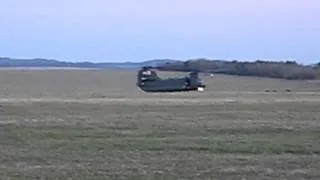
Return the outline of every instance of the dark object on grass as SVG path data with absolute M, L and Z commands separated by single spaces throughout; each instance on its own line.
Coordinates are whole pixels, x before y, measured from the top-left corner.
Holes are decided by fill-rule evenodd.
M 154 67 L 144 67 L 138 71 L 137 78 L 137 83 L 136 85 L 142 90 L 146 92 L 169 92 L 190 91 L 203 91 L 207 87 L 206 86 L 203 82 L 198 76 L 198 72 L 194 71 L 189 73 L 189 76 L 184 77 L 170 78 L 164 79 L 159 77 L 156 72 L 153 68 Z

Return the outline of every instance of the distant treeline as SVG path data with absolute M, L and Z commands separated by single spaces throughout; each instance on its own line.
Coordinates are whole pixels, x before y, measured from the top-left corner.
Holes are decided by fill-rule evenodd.
M 254 62 L 245 62 L 231 61 L 215 60 L 199 59 L 191 60 L 180 62 L 167 63 L 163 65 L 158 67 L 159 70 L 170 71 L 195 71 L 211 73 L 217 73 L 234 75 L 249 76 L 267 77 L 274 78 L 280 78 L 294 80 L 308 80 L 313 79 L 320 78 L 320 62 L 316 65 L 312 66 L 305 66 L 293 61 L 278 62 L 258 60 Z
M 70 62 L 46 59 L 39 58 L 31 59 L 14 59 L 6 57 L 0 57 L 0 68 L 17 67 L 37 67 L 41 68 L 46 67 L 60 67 L 65 68 L 69 67 L 76 68 L 97 68 L 101 69 L 112 68 L 134 68 L 132 69 L 140 68 L 144 66 L 150 66 L 157 67 L 161 70 L 180 71 L 197 71 L 211 73 L 215 73 L 250 76 L 270 77 L 274 78 L 295 79 L 313 79 L 320 78 L 320 62 L 317 64 L 307 66 L 299 64 L 294 61 L 277 62 L 273 61 L 266 61 L 258 60 L 254 62 L 248 62 L 230 61 L 220 60 L 198 59 L 189 60 L 185 61 L 168 59 L 157 59 L 140 62 L 103 62 L 99 63 L 87 62 Z
M 49 59 L 36 58 L 32 59 L 14 59 L 6 57 L 0 57 L 0 68 L 25 67 L 35 67 L 42 68 L 46 67 L 75 68 L 97 68 L 101 69 L 110 68 L 139 68 L 143 66 L 155 66 L 159 64 L 163 64 L 169 61 L 172 62 L 176 62 L 172 60 L 161 59 L 144 61 L 142 62 L 102 62 L 98 63 L 90 62 L 71 62 L 61 61 Z

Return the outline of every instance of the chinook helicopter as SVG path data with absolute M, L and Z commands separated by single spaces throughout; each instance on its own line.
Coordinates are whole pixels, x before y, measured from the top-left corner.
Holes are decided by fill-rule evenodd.
M 189 76 L 184 77 L 172 78 L 168 78 L 166 79 L 160 78 L 154 70 L 152 70 L 156 68 L 150 67 L 142 67 L 138 72 L 137 77 L 137 81 L 136 85 L 142 90 L 146 92 L 171 92 L 192 91 L 203 91 L 207 87 L 206 86 L 203 82 L 198 76 L 198 72 L 193 72 L 189 73 Z

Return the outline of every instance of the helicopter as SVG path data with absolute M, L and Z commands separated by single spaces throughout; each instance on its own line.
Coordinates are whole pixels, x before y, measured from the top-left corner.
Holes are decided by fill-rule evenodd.
M 142 91 L 147 92 L 171 92 L 192 91 L 203 91 L 207 87 L 199 77 L 197 71 L 190 72 L 188 76 L 184 77 L 170 78 L 164 79 L 158 76 L 156 72 L 157 71 L 152 70 L 157 68 L 155 68 L 146 66 L 147 67 L 143 67 L 138 71 L 137 76 L 137 82 L 136 84 Z

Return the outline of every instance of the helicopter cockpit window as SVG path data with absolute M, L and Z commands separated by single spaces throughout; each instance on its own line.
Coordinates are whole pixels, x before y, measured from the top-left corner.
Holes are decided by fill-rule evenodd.
M 158 79 L 158 78 L 157 74 L 153 71 L 149 70 L 145 70 L 141 72 L 140 80 L 143 81 L 153 81 Z
M 143 70 L 142 75 L 151 75 L 151 71 L 149 70 L 145 71 L 144 72 Z

